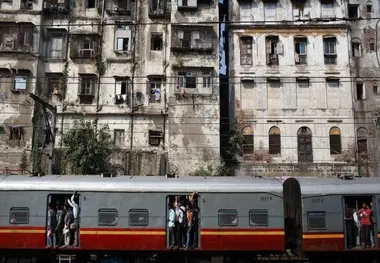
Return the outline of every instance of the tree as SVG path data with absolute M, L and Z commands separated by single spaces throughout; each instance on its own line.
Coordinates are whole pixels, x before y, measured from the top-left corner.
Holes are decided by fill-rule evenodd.
M 99 129 L 97 129 L 95 122 L 85 121 L 81 118 L 74 122 L 74 127 L 64 134 L 62 139 L 65 146 L 65 149 L 63 157 L 65 167 L 70 167 L 70 172 L 74 174 L 99 174 L 107 171 L 109 161 L 112 151 L 112 144 L 111 137 L 108 126 L 104 126 Z

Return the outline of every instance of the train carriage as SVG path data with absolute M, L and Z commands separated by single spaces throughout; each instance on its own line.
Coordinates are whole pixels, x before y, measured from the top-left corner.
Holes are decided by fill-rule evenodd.
M 282 186 L 281 182 L 274 179 L 268 180 L 254 179 L 249 177 L 235 178 L 215 178 L 183 177 L 179 178 L 122 176 L 111 178 L 103 178 L 96 176 L 47 176 L 41 177 L 3 176 L 0 181 L 0 249 L 22 249 L 45 250 L 46 244 L 47 203 L 61 201 L 69 197 L 73 191 L 78 191 L 81 210 L 80 239 L 79 250 L 96 251 L 164 251 L 168 249 L 167 218 L 167 204 L 170 197 L 198 192 L 198 203 L 200 210 L 199 243 L 196 251 L 282 251 L 284 247 L 284 232 Z M 11 221 L 12 215 L 16 220 L 16 224 Z

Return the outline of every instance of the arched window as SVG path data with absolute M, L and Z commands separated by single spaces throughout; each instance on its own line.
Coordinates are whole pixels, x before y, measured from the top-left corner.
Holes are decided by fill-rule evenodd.
M 371 1 L 367 1 L 366 6 L 366 10 L 368 14 L 372 13 L 372 2 Z
M 307 127 L 304 126 L 299 129 L 297 133 L 298 151 L 298 162 L 313 162 L 313 158 L 312 139 L 312 134 L 311 130 Z
M 253 154 L 254 148 L 254 132 L 252 127 L 248 126 L 242 130 L 243 144 L 242 146 L 243 154 Z
M 358 78 L 355 80 L 356 86 L 357 100 L 364 100 L 366 99 L 365 84 L 363 80 L 364 79 Z
M 368 137 L 367 129 L 366 129 L 362 127 L 357 130 L 357 142 L 358 152 L 359 154 L 363 153 L 367 153 L 367 135 Z
M 330 146 L 330 154 L 341 154 L 342 150 L 341 141 L 341 132 L 339 128 L 337 127 L 332 127 L 329 132 Z
M 269 153 L 272 154 L 281 154 L 281 137 L 280 130 L 278 127 L 274 126 L 275 127 L 270 128 L 269 133 Z
M 362 52 L 361 44 L 361 40 L 358 38 L 353 38 L 351 42 L 352 46 L 352 57 L 360 57 Z

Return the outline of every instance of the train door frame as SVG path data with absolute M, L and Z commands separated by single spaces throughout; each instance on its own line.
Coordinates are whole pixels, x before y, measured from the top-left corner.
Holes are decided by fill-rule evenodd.
M 168 205 L 169 203 L 173 197 L 179 196 L 184 197 L 189 196 L 185 194 L 168 194 L 170 195 L 166 195 L 165 202 L 166 213 L 165 214 L 165 234 L 166 238 L 165 247 L 166 249 L 170 248 L 170 236 L 168 222 L 169 215 L 168 210 L 169 212 Z M 201 246 L 201 235 L 200 237 L 201 231 L 201 209 L 200 205 L 201 201 L 201 197 L 198 192 L 196 196 L 197 200 L 198 212 L 198 232 L 197 230 L 198 238 L 198 243 L 196 247 L 194 247 L 199 249 Z
M 61 201 L 61 199 L 71 198 L 73 194 L 74 193 L 66 192 L 49 192 L 47 195 L 46 199 L 47 201 L 45 206 L 46 211 L 45 216 L 45 228 L 46 234 L 45 232 L 45 237 L 47 237 L 47 229 L 48 211 L 48 205 L 52 200 L 52 198 L 51 197 L 55 195 L 57 196 L 61 196 L 61 198 L 58 198 L 58 201 Z M 80 234 L 81 224 L 79 224 L 78 241 L 78 247 L 80 248 L 81 243 L 80 238 Z M 77 193 L 77 198 L 78 206 L 81 208 L 81 195 Z M 65 203 L 66 202 L 60 202 L 61 206 L 62 204 L 62 210 Z M 47 246 L 47 238 L 45 238 L 45 242 Z M 80 210 L 80 215 L 81 213 L 81 209 Z
M 355 211 L 360 211 L 362 202 L 367 202 L 369 206 L 370 205 L 368 201 L 362 200 L 364 199 L 371 200 L 372 204 L 372 205 L 371 209 L 376 212 L 372 214 L 375 216 L 375 220 L 376 224 L 379 217 L 380 219 L 378 208 L 377 210 L 376 196 L 372 194 L 364 194 L 358 195 L 354 194 L 356 195 L 343 195 L 342 198 L 342 221 L 343 229 L 344 241 L 344 245 L 345 249 L 349 249 L 348 245 L 347 236 L 347 229 L 345 220 L 346 208 L 346 204 L 349 204 L 348 200 L 351 199 L 351 200 L 358 199 L 363 199 L 361 200 L 356 200 L 355 203 Z M 355 238 L 354 242 L 355 244 L 354 248 L 358 249 L 361 248 L 360 232 L 360 228 L 355 231 Z M 375 248 L 379 247 L 378 246 L 378 238 L 374 238 L 377 237 L 378 231 L 377 227 L 375 226 L 372 231 L 373 231 Z M 358 247 L 357 240 L 359 237 L 359 245 Z

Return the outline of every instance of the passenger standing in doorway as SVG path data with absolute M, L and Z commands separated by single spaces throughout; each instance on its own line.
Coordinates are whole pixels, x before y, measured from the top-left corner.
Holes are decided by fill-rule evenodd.
M 73 217 L 72 212 L 68 204 L 65 204 L 64 207 L 64 214 L 65 212 L 64 221 L 64 227 L 63 231 L 64 237 L 64 246 L 66 247 L 70 246 L 71 241 L 71 237 L 70 226 L 73 222 Z
M 199 208 L 197 202 L 192 202 L 192 246 L 193 248 L 197 248 L 198 247 L 199 227 Z
M 176 214 L 173 208 L 173 207 L 172 203 L 168 203 L 169 215 L 168 225 L 169 231 L 169 240 L 170 248 L 174 248 L 175 247 L 177 242 L 176 241 L 175 225 L 176 221 Z
M 180 206 L 180 210 L 182 214 L 182 222 L 180 228 L 181 240 L 181 244 L 184 248 L 186 246 L 187 230 L 188 226 L 187 221 L 187 216 L 186 209 L 182 202 L 184 201 L 181 201 Z
M 50 247 L 55 246 L 56 244 L 56 235 L 55 230 L 57 225 L 56 216 L 56 211 L 55 211 L 52 203 L 49 203 L 48 205 L 48 209 L 47 228 L 47 246 Z
M 186 249 L 188 249 L 191 245 L 192 239 L 193 239 L 192 235 L 193 231 L 192 228 L 192 224 L 193 220 L 192 219 L 193 215 L 192 211 L 190 207 L 190 204 L 187 204 L 186 207 L 187 226 L 187 230 L 186 245 Z
M 59 246 L 62 244 L 63 237 L 64 219 L 64 210 L 63 212 L 62 207 L 58 202 L 56 208 L 57 210 L 56 214 L 57 226 L 55 230 L 56 236 L 56 245 Z
M 350 248 L 351 248 L 355 246 L 354 225 L 355 223 L 353 217 L 353 210 L 350 205 L 346 205 L 345 218 L 346 229 L 347 239 L 347 247 Z
M 364 249 L 365 248 L 369 248 L 371 245 L 370 234 L 371 226 L 372 226 L 371 222 L 372 212 L 370 208 L 368 207 L 366 203 L 363 203 L 363 207 L 359 212 L 360 219 L 361 223 L 362 236 L 363 240 L 362 240 Z
M 183 211 L 181 209 L 181 205 L 179 200 L 177 197 L 175 204 L 176 221 L 175 226 L 176 241 L 176 245 L 179 247 L 181 247 L 183 246 L 182 241 L 182 226 L 184 215 Z
M 74 224 L 74 241 L 73 246 L 77 247 L 79 243 L 79 237 L 80 219 L 80 208 L 77 202 L 75 202 L 75 200 L 77 196 L 77 192 L 75 191 L 71 198 L 71 199 L 68 200 L 69 205 L 71 206 L 73 210 Z M 71 227 L 70 227 L 71 229 L 73 228 Z
M 371 227 L 370 232 L 371 246 L 373 249 L 376 245 L 376 241 L 375 226 L 376 222 L 374 216 L 375 212 L 374 214 L 373 208 L 373 204 L 371 201 L 370 206 L 370 208 L 372 212 L 371 215 Z

